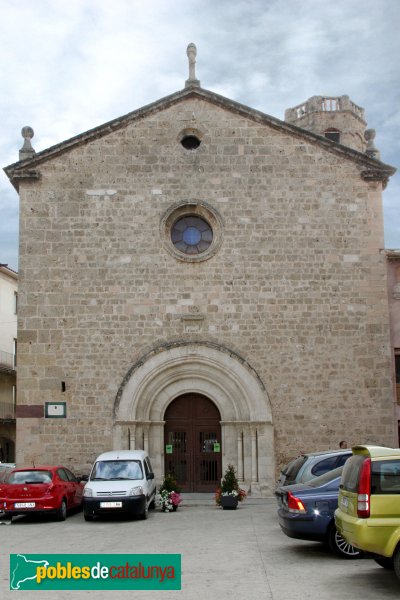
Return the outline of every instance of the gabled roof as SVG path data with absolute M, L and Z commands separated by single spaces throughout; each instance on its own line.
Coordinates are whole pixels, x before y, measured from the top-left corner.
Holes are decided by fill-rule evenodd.
M 282 132 L 302 138 L 307 141 L 318 144 L 327 150 L 359 164 L 363 169 L 361 173 L 362 177 L 367 180 L 379 180 L 386 183 L 388 178 L 396 172 L 395 168 L 370 157 L 360 152 L 334 142 L 326 138 L 271 116 L 215 93 L 194 85 L 189 85 L 182 90 L 161 99 L 113 120 L 78 135 L 35 154 L 32 158 L 21 160 L 6 167 L 3 169 L 17 190 L 20 181 L 30 179 L 40 179 L 40 174 L 37 167 L 41 164 L 74 148 L 102 137 L 123 127 L 132 122 L 145 118 L 150 115 L 180 103 L 187 99 L 197 98 L 261 124 L 264 124 Z

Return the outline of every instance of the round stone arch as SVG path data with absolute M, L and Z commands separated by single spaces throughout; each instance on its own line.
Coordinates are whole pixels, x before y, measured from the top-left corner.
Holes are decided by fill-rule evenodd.
M 175 398 L 187 393 L 197 393 L 205 396 L 215 403 L 221 413 L 222 441 L 222 459 L 223 469 L 229 464 L 234 464 L 241 482 L 246 485 L 253 495 L 263 495 L 271 493 L 275 477 L 273 446 L 273 431 L 271 406 L 266 389 L 256 371 L 236 353 L 216 344 L 191 342 L 171 344 L 157 348 L 143 357 L 130 369 L 121 385 L 116 398 L 114 410 L 114 448 L 143 448 L 148 451 L 152 460 L 157 479 L 163 478 L 164 450 L 164 417 L 166 409 Z

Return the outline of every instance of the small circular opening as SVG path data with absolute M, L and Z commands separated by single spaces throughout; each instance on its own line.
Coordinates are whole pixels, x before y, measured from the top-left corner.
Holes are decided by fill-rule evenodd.
M 184 148 L 188 150 L 194 150 L 198 148 L 200 146 L 201 142 L 196 136 L 192 135 L 187 135 L 182 138 L 181 143 Z

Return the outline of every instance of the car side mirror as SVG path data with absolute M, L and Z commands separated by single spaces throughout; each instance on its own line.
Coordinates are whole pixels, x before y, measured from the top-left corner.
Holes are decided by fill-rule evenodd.
M 154 472 L 153 474 L 152 472 L 147 475 L 147 480 L 151 480 L 154 479 Z
M 79 481 L 83 481 L 87 482 L 89 478 L 89 476 L 87 475 L 82 475 L 81 477 L 80 475 Z

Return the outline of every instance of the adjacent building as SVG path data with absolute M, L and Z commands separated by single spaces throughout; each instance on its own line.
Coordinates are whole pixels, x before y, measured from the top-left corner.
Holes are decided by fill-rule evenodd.
M 98 453 L 114 448 L 143 448 L 149 451 L 157 478 L 172 470 L 186 491 L 213 491 L 226 464 L 234 464 L 243 486 L 259 497 L 272 492 L 277 466 L 300 451 L 338 447 L 340 440 L 397 445 L 385 255 L 383 249 L 382 190 L 395 170 L 381 161 L 363 111 L 347 97 L 315 97 L 287 111 L 285 122 L 202 88 L 195 74 L 195 46 L 188 46 L 189 77 L 183 90 L 36 154 L 32 147 L 33 129 L 24 127 L 20 161 L 4 169 L 20 195 L 20 228 L 17 461 L 63 462 L 80 471 L 86 471 Z
M 400 250 L 386 250 L 388 269 L 388 291 L 389 309 L 391 336 L 391 340 L 393 361 L 393 367 L 395 386 L 395 400 L 396 404 L 395 411 L 395 417 L 397 422 L 399 438 L 400 441 Z
M 16 433 L 15 428 L 16 382 L 16 359 L 17 337 L 17 310 L 18 288 L 18 274 L 5 264 L 0 264 L 0 462 L 12 462 L 15 457 L 15 441 Z

